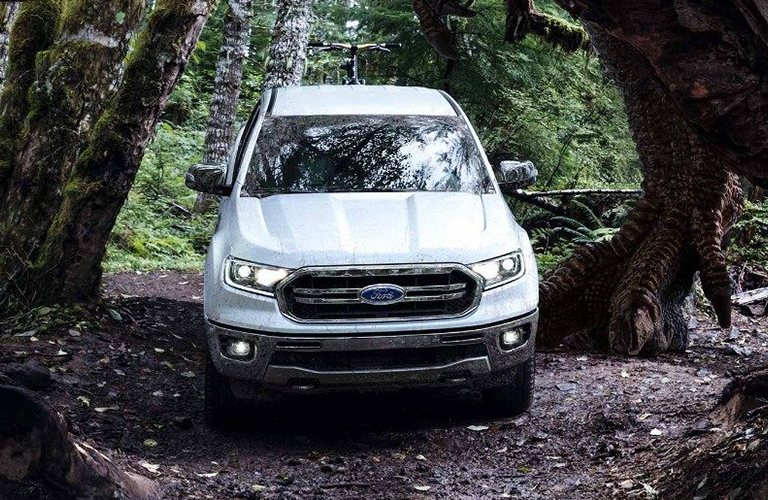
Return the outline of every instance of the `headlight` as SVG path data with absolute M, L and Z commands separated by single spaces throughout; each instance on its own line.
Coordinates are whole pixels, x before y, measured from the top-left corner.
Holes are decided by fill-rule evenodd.
M 521 251 L 517 251 L 507 255 L 474 264 L 469 268 L 484 278 L 484 289 L 486 290 L 500 286 L 520 278 L 525 273 L 523 257 Z
M 225 282 L 229 285 L 246 291 L 258 293 L 265 295 L 274 295 L 275 288 L 277 284 L 289 275 L 291 270 L 248 262 L 229 257 L 225 263 Z

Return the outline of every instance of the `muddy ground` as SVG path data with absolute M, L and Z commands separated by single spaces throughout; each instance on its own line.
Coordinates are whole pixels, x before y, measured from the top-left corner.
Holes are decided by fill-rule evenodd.
M 478 394 L 459 391 L 279 398 L 252 409 L 229 431 L 212 431 L 202 421 L 204 352 L 202 342 L 202 277 L 193 273 L 115 274 L 105 284 L 106 305 L 88 310 L 98 325 L 65 326 L 46 331 L 0 331 L 0 372 L 15 363 L 34 362 L 50 369 L 54 380 L 39 392 L 68 419 L 75 435 L 109 451 L 123 467 L 156 479 L 172 499 L 333 499 L 337 498 L 426 499 L 526 498 L 543 499 L 660 498 L 656 492 L 672 457 L 723 430 L 709 417 L 726 383 L 735 375 L 766 362 L 768 320 L 735 315 L 736 331 L 722 331 L 704 314 L 690 321 L 692 345 L 686 353 L 651 359 L 631 359 L 588 353 L 553 352 L 537 354 L 538 372 L 534 408 L 515 419 L 491 419 L 480 410 Z M 42 500 L 58 497 L 39 486 L 0 485 L 0 500 Z M 704 479 L 708 470 L 693 471 Z

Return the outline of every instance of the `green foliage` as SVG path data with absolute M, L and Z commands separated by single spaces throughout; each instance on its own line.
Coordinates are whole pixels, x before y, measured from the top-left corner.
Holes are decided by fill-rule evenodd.
M 630 201 L 613 206 L 606 207 L 598 205 L 589 206 L 585 200 L 577 198 L 569 201 L 563 206 L 567 215 L 561 216 L 539 209 L 535 209 L 521 215 L 519 219 L 524 228 L 528 231 L 533 246 L 536 251 L 540 269 L 543 272 L 555 267 L 572 253 L 580 245 L 610 240 L 618 231 L 623 221 L 623 216 L 634 203 Z
M 28 332 L 22 337 L 11 337 L 10 340 L 19 340 L 25 343 L 29 341 L 27 335 L 34 335 L 54 329 L 71 328 L 81 331 L 83 330 L 100 328 L 100 324 L 80 305 L 67 306 L 54 305 L 32 308 L 24 308 L 22 312 L 3 319 L 0 323 L 0 332 L 12 334 Z
M 129 198 L 119 217 L 109 245 L 105 267 L 106 271 L 169 269 L 198 269 L 201 265 L 215 220 L 215 214 L 205 215 L 194 215 L 190 212 L 197 196 L 185 186 L 183 181 L 185 172 L 194 162 L 199 160 L 202 148 L 203 132 L 180 129 L 175 129 L 166 122 L 159 127 L 154 140 L 146 155 Z
M 745 205 L 745 211 L 738 223 L 732 228 L 732 243 L 730 247 L 730 259 L 739 262 L 748 262 L 759 264 L 764 267 L 768 265 L 768 202 L 754 203 L 747 201 Z

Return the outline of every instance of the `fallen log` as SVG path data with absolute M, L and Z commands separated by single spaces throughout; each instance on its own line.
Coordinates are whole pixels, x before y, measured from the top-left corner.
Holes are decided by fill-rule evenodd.
M 10 385 L 0 385 L 0 444 L 0 480 L 19 482 L 43 482 L 62 492 L 62 498 L 72 498 L 78 500 L 160 500 L 160 492 L 156 483 L 142 476 L 122 470 L 108 456 L 85 443 L 75 440 L 69 433 L 62 417 L 38 396 L 28 390 Z
M 518 190 L 518 194 L 523 194 L 528 197 L 532 198 L 549 197 L 588 195 L 620 195 L 628 197 L 642 196 L 642 190 L 628 189 L 567 189 L 565 190 L 537 191 L 532 191 Z
M 768 301 L 768 287 L 764 287 L 735 294 L 732 297 L 732 303 L 735 305 L 742 306 L 761 301 Z

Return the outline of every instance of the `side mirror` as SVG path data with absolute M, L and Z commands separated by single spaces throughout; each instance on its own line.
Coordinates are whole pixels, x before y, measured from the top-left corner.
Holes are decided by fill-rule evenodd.
M 498 173 L 499 179 L 499 184 L 502 192 L 504 193 L 528 187 L 535 183 L 538 175 L 538 171 L 532 162 L 528 161 L 521 162 L 515 161 L 501 161 L 500 165 L 500 169 Z
M 232 188 L 226 185 L 226 165 L 222 164 L 213 165 L 209 164 L 200 163 L 192 166 L 188 171 L 185 177 L 185 183 L 187 187 L 193 190 L 204 193 L 222 196 L 230 196 Z

